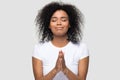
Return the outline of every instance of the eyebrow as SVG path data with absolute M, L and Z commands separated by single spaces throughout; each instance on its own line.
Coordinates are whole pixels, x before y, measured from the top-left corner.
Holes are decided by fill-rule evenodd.
M 63 18 L 69 18 L 67 17 L 60 17 Z M 50 17 L 53 18 L 58 18 L 56 17 Z

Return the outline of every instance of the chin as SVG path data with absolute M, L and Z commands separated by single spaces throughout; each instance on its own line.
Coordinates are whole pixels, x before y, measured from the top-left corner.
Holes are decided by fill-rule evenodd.
M 63 37 L 67 35 L 65 34 L 56 34 L 55 36 L 59 37 Z

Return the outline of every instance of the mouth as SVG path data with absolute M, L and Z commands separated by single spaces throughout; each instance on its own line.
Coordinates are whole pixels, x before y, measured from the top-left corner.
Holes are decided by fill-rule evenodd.
M 56 27 L 56 30 L 63 30 L 63 27 Z

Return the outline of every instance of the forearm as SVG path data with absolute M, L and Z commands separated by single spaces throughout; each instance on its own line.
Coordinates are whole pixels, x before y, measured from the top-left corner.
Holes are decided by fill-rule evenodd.
M 70 70 L 67 68 L 64 70 L 64 74 L 68 77 L 69 80 L 86 80 L 84 79 L 80 79 L 80 77 L 76 75 Z
M 51 71 L 46 75 L 35 79 L 36 80 L 52 80 L 55 76 L 57 73 L 56 69 L 54 69 Z

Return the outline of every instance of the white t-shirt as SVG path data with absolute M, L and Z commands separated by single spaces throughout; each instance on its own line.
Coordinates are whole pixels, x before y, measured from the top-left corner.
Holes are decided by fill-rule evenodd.
M 34 57 L 40 60 L 42 60 L 43 64 L 43 74 L 46 75 L 48 73 L 55 67 L 59 52 L 61 50 L 63 51 L 66 65 L 73 73 L 77 75 L 78 73 L 78 62 L 79 60 L 84 58 L 88 56 L 89 56 L 88 49 L 85 43 L 81 42 L 78 44 L 74 44 L 71 42 L 70 42 L 65 46 L 61 48 L 54 46 L 50 40 L 49 42 L 41 43 L 36 44 L 34 49 L 33 56 Z

